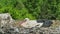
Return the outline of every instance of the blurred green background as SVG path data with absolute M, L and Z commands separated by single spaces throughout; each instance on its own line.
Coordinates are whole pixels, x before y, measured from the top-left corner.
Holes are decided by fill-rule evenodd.
M 60 19 L 60 0 L 0 0 L 0 13 L 10 13 L 13 19 L 20 20 L 24 19 L 24 18 L 37 19 Z

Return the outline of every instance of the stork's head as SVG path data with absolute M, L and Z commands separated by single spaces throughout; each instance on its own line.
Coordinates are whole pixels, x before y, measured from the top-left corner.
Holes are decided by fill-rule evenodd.
M 25 18 L 26 21 L 29 21 L 29 18 Z

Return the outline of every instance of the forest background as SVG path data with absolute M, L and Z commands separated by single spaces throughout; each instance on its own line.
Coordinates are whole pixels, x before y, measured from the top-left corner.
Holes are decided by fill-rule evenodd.
M 10 13 L 10 15 L 11 15 L 13 19 L 20 20 L 25 19 L 23 18 L 36 19 L 52 19 L 53 20 L 60 19 L 60 0 L 0 0 L 0 14 L 3 13 Z

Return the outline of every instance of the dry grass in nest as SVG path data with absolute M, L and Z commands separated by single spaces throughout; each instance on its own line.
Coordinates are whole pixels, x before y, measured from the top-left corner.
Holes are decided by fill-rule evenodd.
M 22 27 L 20 23 L 18 22 L 16 22 L 12 24 L 14 28 L 15 27 Z
M 52 23 L 52 27 L 56 27 L 60 26 L 60 21 L 58 20 L 52 20 L 53 24 Z

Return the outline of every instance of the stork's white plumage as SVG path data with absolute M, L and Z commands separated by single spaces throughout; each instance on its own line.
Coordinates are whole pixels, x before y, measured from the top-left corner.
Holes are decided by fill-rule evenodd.
M 26 22 L 22 23 L 21 25 L 26 28 L 30 28 L 34 27 L 38 25 L 38 27 L 40 27 L 44 24 L 42 23 L 37 23 L 37 21 L 35 20 L 30 20 L 27 18 L 25 18 Z

